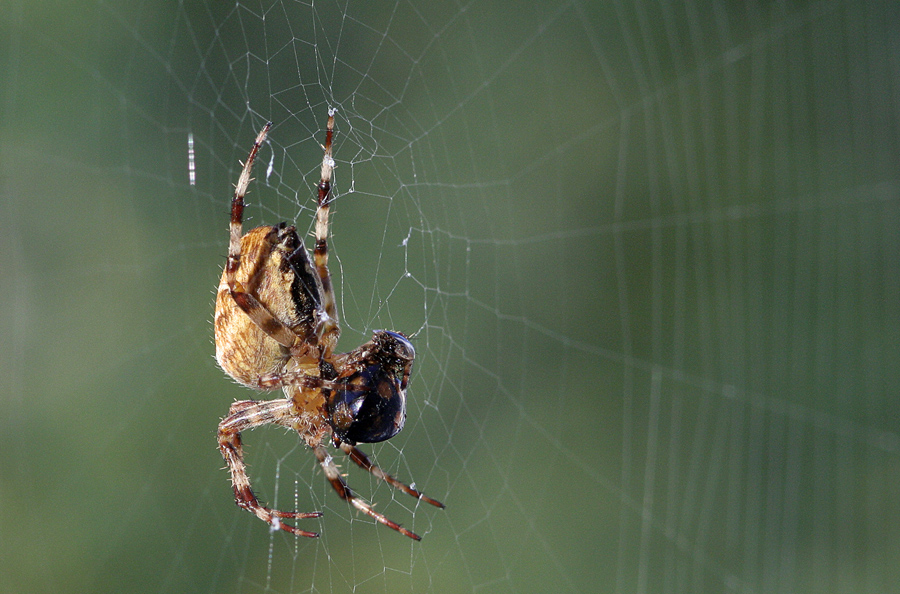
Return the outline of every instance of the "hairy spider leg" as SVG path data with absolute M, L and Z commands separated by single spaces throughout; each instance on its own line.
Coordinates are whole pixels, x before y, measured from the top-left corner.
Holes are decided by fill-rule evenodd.
M 231 208 L 230 231 L 230 236 L 228 257 L 226 268 L 233 275 L 239 267 L 241 254 L 242 222 L 244 206 L 244 199 L 251 177 L 252 166 L 259 149 L 266 138 L 268 132 L 273 124 L 268 121 L 258 135 L 243 168 L 234 192 Z
M 318 538 L 318 533 L 301 530 L 293 526 L 283 523 L 280 519 L 302 519 L 322 517 L 322 512 L 284 512 L 268 508 L 262 505 L 252 491 L 243 458 L 241 432 L 266 424 L 277 424 L 293 429 L 292 400 L 279 399 L 268 401 L 240 401 L 232 404 L 228 415 L 220 424 L 218 430 L 218 440 L 219 448 L 230 470 L 236 504 L 240 507 L 252 512 L 259 518 L 274 527 L 299 536 Z
M 241 263 L 242 222 L 244 207 L 244 199 L 251 177 L 251 172 L 254 161 L 260 147 L 265 140 L 272 123 L 268 122 L 259 133 L 245 163 L 234 192 L 231 209 L 229 249 L 225 272 L 225 278 L 231 295 L 238 307 L 264 332 L 281 345 L 299 354 L 305 351 L 302 338 L 275 316 L 253 295 L 245 291 L 244 287 L 235 278 Z M 269 382 L 260 389 L 271 389 L 280 385 Z
M 332 153 L 332 146 L 335 109 L 330 109 L 326 127 L 326 136 L 318 193 L 315 233 L 314 262 L 322 287 L 322 306 L 326 315 L 322 323 L 320 333 L 320 343 L 323 347 L 322 356 L 326 359 L 331 356 L 336 346 L 340 331 L 337 319 L 335 300 L 332 283 L 328 266 L 328 239 L 331 180 L 334 164 Z
M 370 460 L 367 455 L 357 448 L 342 441 L 340 445 L 340 449 L 351 458 L 353 462 L 379 479 L 388 483 L 392 486 L 420 500 L 440 508 L 444 509 L 445 505 L 424 495 L 424 494 L 400 481 L 384 471 Z
M 333 381 L 324 379 L 310 375 L 301 371 L 282 371 L 280 372 L 273 372 L 257 376 L 252 384 L 253 388 L 264 391 L 272 390 L 289 386 L 297 386 L 304 390 L 329 389 L 334 389 L 335 385 Z
M 368 515 L 377 521 L 417 541 L 421 540 L 420 536 L 404 528 L 373 509 L 370 504 L 359 498 L 350 488 L 341 475 L 332 457 L 323 446 L 320 445 L 314 448 L 315 455 L 332 486 L 341 498 L 349 502 L 360 511 Z

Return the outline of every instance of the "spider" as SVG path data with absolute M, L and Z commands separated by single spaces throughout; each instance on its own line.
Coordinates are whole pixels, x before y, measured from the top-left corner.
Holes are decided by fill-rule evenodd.
M 218 288 L 214 322 L 217 363 L 236 381 L 255 390 L 283 389 L 285 399 L 236 401 L 218 427 L 218 445 L 230 472 L 236 504 L 276 528 L 300 536 L 315 537 L 319 534 L 299 529 L 281 521 L 321 517 L 321 512 L 285 512 L 265 507 L 253 493 L 243 458 L 241 432 L 271 423 L 296 431 L 313 453 L 339 496 L 367 515 L 416 541 L 421 537 L 380 514 L 350 489 L 324 444 L 330 441 L 360 467 L 407 494 L 442 509 L 444 505 L 389 475 L 373 463 L 355 444 L 380 442 L 391 438 L 403 428 L 406 415 L 406 392 L 415 352 L 408 338 L 399 332 L 377 330 L 370 341 L 347 353 L 334 353 L 340 332 L 327 260 L 330 182 L 333 168 L 332 143 L 335 110 L 329 109 L 315 220 L 315 246 L 311 258 L 294 227 L 283 222 L 273 226 L 260 226 L 242 235 L 244 200 L 254 160 L 271 126 L 271 121 L 260 130 L 238 180 L 232 200 L 229 249 L 225 268 Z

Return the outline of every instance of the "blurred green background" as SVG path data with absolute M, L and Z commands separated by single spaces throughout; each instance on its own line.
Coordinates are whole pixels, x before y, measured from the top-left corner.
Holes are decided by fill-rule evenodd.
M 897 592 L 896 568 L 900 562 L 900 233 L 900 10 L 896 2 L 700 3 L 510 2 L 242 2 L 5 2 L 0 13 L 0 289 L 0 592 Z M 348 510 L 295 437 L 270 427 L 245 435 L 254 485 L 273 506 L 326 512 L 302 526 L 323 533 L 317 541 L 276 534 L 235 506 L 215 440 L 215 426 L 232 401 L 252 396 L 225 377 L 212 358 L 213 293 L 226 255 L 229 193 L 258 128 L 275 121 L 248 197 L 249 226 L 287 220 L 308 231 L 327 107 L 338 107 L 332 265 L 344 331 L 340 347 L 351 350 L 382 326 L 414 334 L 417 352 L 407 428 L 392 441 L 368 448 L 382 466 L 448 504 L 445 512 L 418 505 L 344 463 L 350 484 L 385 513 L 425 537 L 416 544 Z M 193 139 L 196 179 L 188 176 L 188 138 Z

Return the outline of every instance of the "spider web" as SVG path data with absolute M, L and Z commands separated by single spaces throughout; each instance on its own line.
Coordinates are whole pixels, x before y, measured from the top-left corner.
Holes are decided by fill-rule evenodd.
M 9 306 L 2 314 L 4 414 L 0 591 L 295 592 L 890 592 L 900 555 L 898 366 L 900 215 L 900 10 L 891 2 L 602 3 L 272 2 L 13 3 L 3 14 L 2 236 Z M 418 544 L 360 515 L 338 498 L 298 438 L 268 427 L 244 435 L 251 477 L 262 498 L 278 509 L 325 512 L 300 526 L 323 535 L 313 541 L 275 532 L 233 505 L 214 430 L 232 401 L 254 396 L 226 379 L 211 357 L 213 291 L 225 260 L 230 190 L 260 126 L 274 122 L 249 191 L 245 228 L 287 220 L 310 232 L 327 109 L 337 108 L 331 262 L 346 351 L 384 327 L 413 335 L 416 352 L 406 429 L 387 443 L 364 447 L 384 469 L 448 505 L 443 512 L 398 493 L 344 460 L 348 483 L 378 510 L 424 537 Z

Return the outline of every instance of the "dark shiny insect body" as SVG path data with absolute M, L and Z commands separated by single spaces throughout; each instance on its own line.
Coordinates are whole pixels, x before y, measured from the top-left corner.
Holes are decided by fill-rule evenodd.
M 272 526 L 301 536 L 318 537 L 281 521 L 320 517 L 320 512 L 285 512 L 264 507 L 253 493 L 243 458 L 241 432 L 271 423 L 295 430 L 311 448 L 336 492 L 360 511 L 416 541 L 421 537 L 376 512 L 347 486 L 326 446 L 329 441 L 358 465 L 398 489 L 441 509 L 445 506 L 397 480 L 373 464 L 354 444 L 387 441 L 402 429 L 406 415 L 406 391 L 415 354 L 412 344 L 401 332 L 377 330 L 370 341 L 348 353 L 333 353 L 340 333 L 329 271 L 327 250 L 334 114 L 331 110 L 328 120 L 316 215 L 314 252 L 311 258 L 292 225 L 261 226 L 242 234 L 244 200 L 254 159 L 272 124 L 267 124 L 258 135 L 238 181 L 232 202 L 228 259 L 218 289 L 215 316 L 216 359 L 224 371 L 241 384 L 257 390 L 283 389 L 285 399 L 235 402 L 217 430 L 219 447 L 230 471 L 236 503 Z

